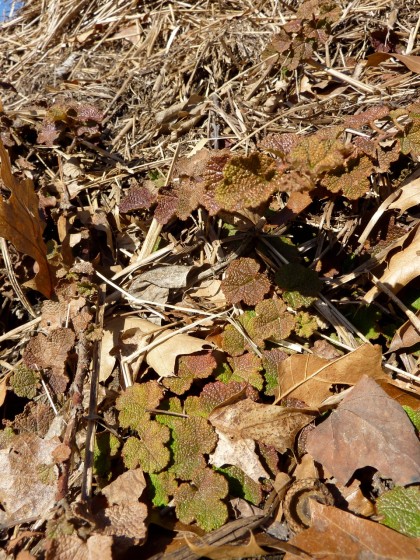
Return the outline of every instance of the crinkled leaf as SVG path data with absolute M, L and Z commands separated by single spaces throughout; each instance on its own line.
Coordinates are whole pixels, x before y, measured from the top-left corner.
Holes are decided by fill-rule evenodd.
M 188 414 L 201 416 L 207 418 L 214 408 L 231 398 L 231 397 L 240 393 L 244 390 L 247 384 L 233 381 L 228 383 L 217 381 L 216 382 L 206 384 L 199 397 L 187 397 L 185 404 L 185 409 Z
M 57 438 L 43 440 L 31 432 L 13 437 L 8 446 L 0 450 L 0 502 L 2 506 L 0 510 L 0 524 L 11 522 L 15 523 L 22 518 L 42 516 L 52 508 L 55 502 L 56 482 L 58 475 L 58 471 L 54 464 L 53 452 L 60 442 Z
M 362 306 L 352 310 L 353 312 L 349 318 L 354 326 L 369 340 L 376 340 L 381 334 L 381 330 L 378 324 L 382 316 L 382 314 L 375 305 L 368 306 Z
M 266 466 L 272 474 L 271 478 L 275 478 L 278 473 L 282 470 L 281 464 L 282 462 L 280 458 L 279 454 L 273 446 L 267 445 L 260 442 L 258 445 L 260 454 L 264 461 Z
M 55 416 L 53 409 L 49 404 L 38 401 L 31 401 L 25 405 L 25 407 L 22 413 L 16 415 L 13 421 L 3 420 L 4 424 L 8 426 L 12 426 L 15 431 L 19 433 L 31 433 L 43 437 L 46 435 Z
M 226 506 L 221 500 L 228 494 L 228 485 L 224 477 L 207 468 L 198 470 L 192 482 L 193 484 L 187 483 L 181 484 L 175 494 L 174 499 L 177 516 L 182 523 L 191 523 L 195 520 L 199 526 L 206 531 L 214 530 L 224 524 L 228 515 L 228 511 Z
M 176 216 L 182 220 L 187 220 L 191 214 L 199 205 L 203 203 L 204 189 L 204 183 L 191 180 L 182 180 L 177 190 L 177 199 Z
M 275 278 L 277 285 L 285 292 L 281 295 L 285 301 L 294 308 L 307 307 L 311 305 L 317 298 L 317 293 L 322 289 L 322 284 L 316 272 L 305 267 L 297 263 L 291 263 L 281 267 L 276 273 Z
M 119 208 L 121 213 L 126 213 L 134 211 L 140 209 L 149 209 L 150 207 L 156 199 L 156 195 L 155 195 L 147 188 L 143 186 L 135 185 L 129 188 L 129 190 L 121 201 Z
M 410 113 L 410 117 L 412 122 L 408 125 L 407 129 L 404 135 L 400 140 L 401 144 L 401 152 L 404 154 L 410 154 L 414 157 L 418 157 L 420 154 L 420 113 Z
M 244 353 L 246 349 L 249 349 L 246 339 L 241 333 L 238 328 L 231 324 L 228 324 L 225 328 L 222 334 L 221 348 L 228 354 L 231 356 L 238 356 Z M 236 319 L 239 324 L 239 328 L 243 328 L 246 334 L 251 335 L 253 317 L 255 316 L 255 311 L 246 311 Z
M 296 323 L 295 327 L 295 331 L 298 336 L 305 338 L 310 338 L 318 328 L 318 325 L 315 317 L 306 312 L 299 312 L 295 318 Z
M 168 448 L 164 444 L 168 442 L 170 437 L 169 429 L 155 421 L 150 420 L 138 428 L 139 435 L 141 439 L 134 437 L 130 437 L 125 443 L 122 451 L 125 465 L 131 469 L 136 468 L 139 464 L 144 472 L 159 472 L 168 464 L 170 456 Z
M 322 287 L 322 282 L 320 281 L 316 272 L 297 263 L 291 263 L 281 267 L 276 274 L 276 282 L 283 290 L 290 291 L 297 291 L 306 296 L 316 296 Z
M 78 560 L 93 559 L 97 560 L 98 549 L 100 550 L 102 560 L 112 560 L 113 556 L 112 551 L 113 537 L 99 534 L 93 534 L 86 540 L 82 539 L 76 533 L 71 535 L 67 534 L 60 535 L 46 543 L 46 560 L 66 560 L 73 559 Z
M 175 493 L 178 487 L 174 474 L 167 470 L 157 474 L 149 473 L 150 480 L 153 493 L 152 501 L 155 506 L 159 507 L 169 505 L 170 499 Z
M 231 156 L 225 163 L 222 173 L 217 169 L 213 171 L 214 167 L 209 164 L 209 169 L 205 176 L 208 196 L 213 197 L 216 205 L 225 210 L 232 212 L 242 212 L 250 208 L 256 208 L 268 200 L 275 190 L 279 189 L 281 172 L 274 160 L 265 155 L 258 152 L 254 152 L 247 156 Z
M 38 386 L 40 385 L 39 380 L 39 373 L 35 370 L 28 368 L 22 364 L 16 367 L 10 380 L 10 384 L 17 396 L 32 399 L 36 396 Z
M 259 143 L 259 147 L 272 153 L 282 158 L 288 155 L 292 150 L 299 142 L 299 136 L 295 133 L 286 133 L 282 134 L 274 133 L 269 134 Z
M 23 358 L 23 362 L 30 368 L 36 368 L 49 370 L 48 376 L 50 385 L 57 393 L 64 392 L 68 382 L 68 377 L 66 371 L 66 363 L 69 352 L 73 346 L 75 341 L 75 334 L 71 329 L 65 328 L 57 328 L 46 336 L 40 333 L 34 337 L 30 339 L 24 351 Z
M 345 158 L 353 150 L 336 138 L 335 130 L 331 128 L 331 132 L 329 136 L 325 133 L 321 135 L 320 133 L 304 136 L 297 145 L 293 148 L 288 157 L 289 160 L 294 169 L 308 172 L 312 177 L 319 177 L 321 174 L 335 169 L 344 163 Z
M 418 486 L 414 486 L 406 488 L 402 487 L 397 487 L 379 497 L 376 503 L 378 514 L 382 516 L 381 523 L 405 535 L 412 537 L 420 537 L 420 490 Z
M 279 368 L 281 363 L 288 358 L 288 355 L 284 352 L 277 348 L 267 351 L 263 351 L 263 358 L 262 363 L 265 370 L 264 375 L 266 381 L 266 385 L 265 394 L 269 396 L 274 395 L 276 390 L 278 386 L 278 376 Z
M 246 348 L 246 340 L 239 330 L 232 325 L 233 324 L 228 324 L 225 328 L 222 334 L 221 347 L 226 353 L 232 356 L 238 356 L 244 353 Z
M 120 441 L 115 435 L 108 432 L 102 432 L 97 434 L 95 440 L 93 464 L 94 471 L 97 476 L 108 481 L 111 476 L 111 460 L 116 454 L 120 446 Z
M 229 466 L 229 467 L 217 469 L 227 477 L 229 485 L 229 493 L 235 496 L 240 497 L 255 505 L 261 504 L 262 498 L 262 492 L 261 485 L 245 474 L 243 470 L 237 466 Z
M 229 303 L 238 303 L 241 301 L 248 305 L 254 305 L 261 301 L 270 288 L 270 283 L 264 275 L 259 272 L 259 264 L 254 259 L 248 258 L 240 258 L 230 264 L 226 272 L 226 276 L 222 282 L 222 290 L 226 297 Z
M 174 393 L 180 395 L 186 392 L 191 386 L 195 378 L 196 379 L 203 379 L 209 377 L 217 365 L 215 358 L 210 352 L 200 354 L 190 355 L 180 357 L 178 366 L 177 377 L 167 378 L 163 379 L 163 384 Z
M 206 464 L 203 455 L 211 452 L 216 444 L 217 437 L 212 426 L 208 423 L 206 419 L 195 416 L 191 416 L 188 418 L 175 418 L 173 421 L 173 430 L 172 434 L 173 440 L 172 447 L 174 455 L 174 464 L 171 468 L 171 472 L 175 474 L 177 478 L 184 480 L 189 480 L 196 469 L 204 468 Z
M 344 120 L 344 125 L 349 128 L 359 129 L 376 121 L 380 119 L 383 119 L 389 115 L 389 107 L 382 105 L 370 107 L 366 110 L 356 114 L 347 116 Z
M 252 328 L 255 335 L 255 340 L 262 345 L 262 341 L 270 338 L 277 341 L 287 338 L 291 333 L 295 325 L 295 319 L 293 315 L 287 311 L 286 306 L 282 300 L 273 298 L 258 303 L 255 309 L 256 315 L 252 322 Z
M 147 411 L 149 409 L 157 408 L 163 396 L 163 390 L 156 381 L 148 381 L 150 382 L 139 384 L 135 384 L 127 388 L 118 398 L 116 402 L 116 408 L 120 411 L 119 418 L 120 425 L 125 428 L 129 427 L 136 430 L 148 423 L 150 415 Z
M 379 142 L 376 153 L 377 163 L 376 170 L 380 173 L 386 173 L 390 170 L 391 164 L 398 160 L 400 156 L 401 152 L 401 145 L 400 140 L 397 138 L 392 141 L 391 145 L 387 145 L 386 140 L 383 144 Z
M 177 209 L 178 199 L 177 195 L 175 191 L 166 191 L 159 195 L 157 201 L 157 206 L 154 213 L 154 217 L 157 221 L 159 223 L 163 225 L 167 224 L 175 214 Z
M 233 370 L 233 373 L 229 381 L 245 382 L 258 389 L 261 390 L 263 386 L 263 379 L 261 374 L 259 373 L 261 369 L 261 361 L 259 357 L 251 353 L 247 353 L 240 356 L 231 358 L 228 360 Z
M 346 197 L 351 200 L 355 200 L 361 197 L 368 192 L 370 185 L 369 177 L 372 173 L 374 169 L 374 165 L 369 157 L 363 155 L 356 158 L 349 159 L 345 166 L 338 167 L 329 173 L 322 179 L 321 184 L 333 193 L 341 192 Z

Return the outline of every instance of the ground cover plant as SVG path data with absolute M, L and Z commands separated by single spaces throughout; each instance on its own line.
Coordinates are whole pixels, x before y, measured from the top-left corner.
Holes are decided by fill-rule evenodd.
M 1 330 L 0 335 L 0 534 L 2 559 L 132 558 L 308 558 L 339 557 L 420 558 L 419 289 L 420 123 L 418 33 L 419 21 L 415 2 L 300 0 L 287 2 L 177 1 L 44 3 L 34 0 L 1 24 L 0 141 Z

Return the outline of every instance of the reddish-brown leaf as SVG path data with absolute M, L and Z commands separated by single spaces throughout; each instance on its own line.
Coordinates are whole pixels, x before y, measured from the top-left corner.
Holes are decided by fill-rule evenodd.
M 264 275 L 258 272 L 259 268 L 259 264 L 254 259 L 248 258 L 240 258 L 230 264 L 226 272 L 225 278 L 222 282 L 222 290 L 225 295 L 227 300 L 231 303 L 238 303 L 242 301 L 248 305 L 254 305 L 261 301 L 270 288 L 270 283 Z
M 420 445 L 412 424 L 402 407 L 385 393 L 371 378 L 364 376 L 344 399 L 330 417 L 308 434 L 307 451 L 331 473 L 341 483 L 345 484 L 357 469 L 367 466 L 375 467 L 382 476 L 393 479 L 396 484 L 404 486 L 420 481 Z
M 367 57 L 367 66 L 378 66 L 382 62 L 392 58 L 396 59 L 407 67 L 411 71 L 416 73 L 420 73 L 420 56 L 397 54 L 399 53 L 393 53 L 377 52 L 372 54 Z
M 302 428 L 313 420 L 316 414 L 310 410 L 281 407 L 256 403 L 249 399 L 243 400 L 218 408 L 210 415 L 209 419 L 216 429 L 237 438 L 252 439 L 273 446 L 276 450 L 283 452 L 293 447 L 296 435 Z
M 289 397 L 303 401 L 309 407 L 319 407 L 325 399 L 332 394 L 331 390 L 334 384 L 345 385 L 355 385 L 367 371 L 373 379 L 384 377 L 381 359 L 382 355 L 380 346 L 373 346 L 366 343 L 350 353 L 331 361 L 314 355 L 292 355 L 278 365 L 278 378 L 279 390 L 278 399 Z
M 121 201 L 119 209 L 121 213 L 126 213 L 140 209 L 148 209 L 156 199 L 156 195 L 147 188 L 143 186 L 133 185 L 129 190 Z
M 398 560 L 411 560 L 419 557 L 420 539 L 409 538 L 379 524 L 356 516 L 334 507 L 323 505 L 312 499 L 311 507 L 312 526 L 293 538 L 290 543 L 311 555 L 311 558 L 330 558 Z M 290 560 L 301 559 L 300 555 L 287 553 L 284 560 Z
M 7 201 L 0 196 L 0 235 L 12 243 L 18 251 L 30 256 L 37 262 L 38 270 L 34 278 L 26 283 L 26 285 L 42 293 L 45 297 L 50 298 L 53 292 L 54 282 L 54 275 L 47 259 L 47 249 L 42 234 L 45 227 L 39 215 L 39 202 L 31 180 L 27 179 L 20 181 L 13 175 L 8 154 L 0 139 L 1 178 L 5 187 L 12 193 Z

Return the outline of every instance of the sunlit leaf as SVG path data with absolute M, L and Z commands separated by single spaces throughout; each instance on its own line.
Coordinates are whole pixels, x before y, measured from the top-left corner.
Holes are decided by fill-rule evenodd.
M 230 264 L 226 272 L 226 276 L 222 282 L 222 290 L 227 299 L 230 303 L 238 303 L 242 301 L 248 305 L 254 305 L 261 301 L 270 288 L 270 283 L 264 274 L 259 273 L 259 264 L 254 259 L 248 258 L 240 258 Z

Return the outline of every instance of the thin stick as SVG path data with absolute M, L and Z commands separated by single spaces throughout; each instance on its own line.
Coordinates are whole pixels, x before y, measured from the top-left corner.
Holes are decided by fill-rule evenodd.
M 33 320 L 28 322 L 13 329 L 0 336 L 0 343 L 6 340 L 13 338 L 23 332 L 23 331 L 28 330 L 37 325 L 37 324 L 41 322 L 42 318 L 41 316 L 34 318 Z
M 87 428 L 85 450 L 85 457 L 81 489 L 82 499 L 86 500 L 90 497 L 92 492 L 93 470 L 94 447 L 96 431 L 96 422 L 95 418 L 97 414 L 97 395 L 99 382 L 101 347 L 102 341 L 95 341 L 93 348 L 93 355 L 92 360 L 93 364 L 90 384 L 89 407 Z M 103 328 L 105 306 L 104 302 L 106 289 L 104 283 L 99 288 L 96 322 L 97 327 Z
M 147 305 L 159 307 L 163 309 L 171 309 L 183 312 L 202 315 L 210 317 L 214 315 L 212 313 L 203 311 L 198 309 L 183 307 L 175 305 L 165 303 L 155 302 L 148 300 L 144 300 L 136 297 L 132 295 L 124 289 L 119 286 L 107 278 L 97 271 L 95 271 L 96 275 L 109 285 L 122 294 L 127 299 L 141 305 Z

